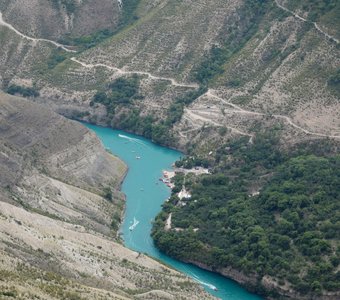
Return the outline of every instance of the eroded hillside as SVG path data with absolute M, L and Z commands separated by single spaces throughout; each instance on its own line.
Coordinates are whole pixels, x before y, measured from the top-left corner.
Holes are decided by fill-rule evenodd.
M 339 137 L 339 94 L 338 71 L 340 67 L 337 14 L 340 5 L 333 1 L 315 7 L 313 1 L 302 2 L 245 0 L 239 1 L 152 1 L 138 1 L 123 1 L 123 9 L 116 8 L 117 19 L 130 21 L 111 37 L 96 40 L 85 52 L 81 41 L 76 42 L 72 48 L 61 49 L 46 41 L 27 40 L 8 27 L 1 26 L 2 89 L 8 89 L 11 85 L 30 86 L 39 92 L 42 104 L 48 102 L 58 111 L 67 115 L 138 132 L 162 143 L 167 139 L 166 132 L 172 131 L 171 143 L 183 148 L 188 140 L 201 139 L 202 125 L 229 128 L 229 135 L 255 135 L 254 124 L 262 123 L 271 126 L 276 123 L 284 126 L 290 139 L 297 135 L 307 139 L 317 136 Z M 108 107 L 104 101 L 94 101 L 96 93 L 110 93 L 110 86 L 118 78 L 128 79 L 138 75 L 140 98 Z M 6 7 L 5 20 L 21 29 L 17 22 L 8 12 L 9 3 Z M 151 130 L 133 124 L 150 123 Z M 200 86 L 202 91 L 188 97 L 188 92 L 197 90 Z M 38 33 L 32 31 L 32 37 L 41 37 Z M 132 125 L 126 119 L 135 119 Z M 26 22 L 28 28 L 34 26 Z M 52 34 L 48 37 L 53 40 Z
M 31 299 L 35 297 L 46 299 L 122 299 L 159 297 L 159 299 L 190 298 L 208 297 L 203 291 L 185 277 L 146 257 L 125 248 L 117 242 L 117 226 L 120 221 L 124 204 L 123 196 L 118 190 L 127 167 L 117 158 L 105 151 L 97 137 L 87 129 L 78 123 L 64 118 L 39 105 L 26 100 L 0 93 L 0 216 L 1 240 L 0 247 L 1 257 L 0 272 L 1 280 L 0 297 L 11 296 L 21 299 Z

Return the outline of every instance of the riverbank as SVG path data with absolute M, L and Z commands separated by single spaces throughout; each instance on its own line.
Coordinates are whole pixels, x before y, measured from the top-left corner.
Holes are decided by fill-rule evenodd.
M 161 172 L 159 171 L 162 176 L 151 181 L 157 183 L 161 179 L 169 189 L 169 191 L 166 187 L 164 196 L 159 198 L 159 209 L 152 218 L 160 211 L 160 207 L 165 200 L 170 196 L 170 190 L 175 187 L 171 182 L 176 173 L 191 174 L 197 175 L 210 174 L 210 172 L 207 168 L 197 167 L 189 169 L 174 167 L 175 160 L 169 162 L 168 168 L 163 168 Z M 122 230 L 119 236 L 129 248 L 139 252 L 144 252 L 143 249 L 138 247 L 136 243 L 126 244 L 127 240 L 137 227 L 138 229 L 138 224 L 131 231 L 130 229 L 135 221 L 133 216 L 127 216 L 127 208 L 125 207 L 121 225 Z M 236 282 L 251 292 L 255 292 L 255 289 L 249 289 L 249 282 L 251 281 L 242 280 L 237 276 L 230 276 L 226 273 L 218 272 L 202 264 L 191 262 L 182 262 L 197 266 L 203 270 L 204 270 L 223 276 L 228 282 L 230 285 L 230 279 Z M 130 150 L 130 155 L 124 152 L 119 155 L 127 165 L 129 171 L 136 171 L 133 166 L 135 162 L 140 163 L 146 161 L 146 157 L 138 152 L 138 150 Z M 125 139 L 124 146 L 134 143 L 134 139 L 140 139 L 143 143 L 135 143 L 135 149 L 142 147 L 144 141 L 149 142 L 142 136 L 113 129 L 106 127 L 98 127 L 100 128 L 104 128 L 113 132 L 118 132 L 117 137 L 123 140 Z M 174 266 L 172 258 L 168 263 L 167 261 L 168 257 L 153 248 L 150 252 L 145 252 L 159 261 L 164 261 L 166 265 Z M 183 199 L 189 199 L 191 196 L 189 192 L 183 189 L 178 194 L 179 197 Z M 128 199 L 129 192 L 126 192 L 125 180 L 127 179 L 129 172 L 126 172 L 123 183 L 121 186 L 122 190 L 126 196 L 125 199 Z M 98 125 L 87 123 L 83 123 L 89 128 L 93 129 Z M 167 149 L 162 146 L 158 145 L 151 141 L 152 146 Z M 144 239 L 150 239 L 149 244 L 153 244 L 152 240 L 144 234 L 142 235 Z M 109 147 L 110 151 L 116 155 L 115 149 Z M 207 288 L 204 284 L 200 283 L 201 285 L 206 287 L 208 292 L 212 292 L 211 288 Z M 144 189 L 143 192 L 140 188 L 136 195 L 144 193 Z M 131 195 L 132 198 L 137 198 L 141 196 Z M 151 234 L 151 226 L 147 229 Z M 169 230 L 171 230 L 171 221 L 169 225 Z M 150 167 L 145 165 L 144 170 Z M 136 158 L 136 154 L 140 155 L 138 159 Z M 182 229 L 176 228 L 175 230 L 179 231 Z M 131 140 L 127 139 L 131 136 Z M 139 223 L 140 220 L 135 220 Z M 129 140 L 128 144 L 125 143 Z M 170 151 L 174 151 L 172 148 Z M 177 269 L 175 263 L 175 269 Z M 210 285 L 214 285 L 212 282 Z
M 55 299 L 82 299 L 86 300 L 115 299 L 127 300 L 148 297 L 156 299 L 161 297 L 171 299 L 210 299 L 209 295 L 200 287 L 184 275 L 144 255 L 138 256 L 137 252 L 124 247 L 116 242 L 113 221 L 121 213 L 124 202 L 121 193 L 118 189 L 126 171 L 126 167 L 121 160 L 105 151 L 100 140 L 94 133 L 78 123 L 67 119 L 38 104 L 0 92 L 0 223 L 0 298 Z
M 265 290 L 271 292 L 267 298 L 270 299 L 277 298 L 280 294 L 280 297 L 285 297 L 289 299 L 298 299 L 311 300 L 310 296 L 302 296 L 298 293 L 288 284 L 280 285 L 278 282 L 278 280 L 270 276 L 266 275 L 259 279 L 259 277 L 256 273 L 251 276 L 247 275 L 231 267 L 219 269 L 214 269 L 203 263 L 195 261 L 187 261 L 187 262 L 209 271 L 215 272 L 221 275 L 234 280 L 243 286 L 247 289 L 252 292 L 259 292 Z M 335 300 L 339 299 L 340 293 L 334 292 L 336 293 L 329 293 L 322 295 L 318 295 L 311 299 L 320 300 Z
M 153 241 L 150 235 L 153 221 L 155 217 L 161 210 L 161 206 L 170 195 L 170 190 L 165 184 L 159 184 L 159 179 L 162 175 L 162 170 L 170 170 L 173 163 L 180 158 L 181 153 L 170 149 L 159 146 L 143 138 L 120 131 L 110 129 L 87 124 L 87 126 L 95 131 L 106 147 L 110 148 L 112 152 L 123 160 L 129 167 L 129 171 L 122 185 L 122 190 L 126 195 L 126 208 L 124 221 L 121 229 L 125 245 L 137 252 L 146 253 L 157 260 L 160 260 L 178 270 L 186 274 L 202 286 L 214 296 L 223 299 L 242 299 L 247 300 L 252 299 L 256 300 L 261 299 L 257 296 L 249 293 L 235 282 L 219 275 L 215 273 L 209 272 L 191 265 L 177 261 L 162 253 L 154 246 Z M 139 223 L 130 231 L 130 227 L 137 222 Z M 213 291 L 212 287 L 216 287 L 217 291 Z M 136 159 L 137 155 L 141 159 Z
M 165 204 L 155 223 L 153 236 L 158 248 L 173 257 L 229 277 L 268 297 L 291 297 L 301 299 L 337 299 L 339 292 L 337 276 L 338 258 L 336 258 L 337 236 L 323 229 L 332 225 L 330 220 L 334 220 L 338 205 L 336 190 L 339 172 L 337 168 L 339 157 L 331 152 L 333 148 L 329 147 L 331 153 L 317 156 L 313 153 L 321 144 L 325 147 L 324 140 L 310 145 L 301 144 L 301 148 L 284 152 L 274 139 L 274 134 L 270 131 L 267 136 L 258 136 L 252 145 L 245 141 L 230 142 L 230 146 L 218 150 L 218 159 L 221 163 L 210 176 L 190 176 L 178 175 L 174 180 L 175 186 L 173 194 Z M 178 193 L 185 185 L 192 195 L 189 200 L 183 201 L 179 200 Z M 330 272 L 326 274 L 320 266 L 326 266 Z M 316 199 L 314 195 L 321 193 L 322 199 Z M 302 148 L 305 154 L 301 155 L 297 150 Z M 311 231 L 321 229 L 317 234 Z

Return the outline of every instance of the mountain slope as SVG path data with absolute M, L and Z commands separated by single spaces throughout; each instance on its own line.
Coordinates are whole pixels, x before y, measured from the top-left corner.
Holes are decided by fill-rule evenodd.
M 98 138 L 81 124 L 66 119 L 39 105 L 20 98 L 0 93 L 0 100 L 0 240 L 1 261 L 0 266 L 1 281 L 0 298 L 14 296 L 20 299 L 38 297 L 45 299 L 129 299 L 137 297 L 143 298 L 145 292 L 161 299 L 209 297 L 200 288 L 185 277 L 145 256 L 124 248 L 117 240 L 117 226 L 120 221 L 124 204 L 123 196 L 118 189 L 127 169 L 121 161 L 104 150 Z
M 45 1 L 39 0 L 17 0 L 13 1 L 5 0 L 0 3 L 0 10 L 3 14 L 4 20 L 11 20 L 14 27 L 21 32 L 29 36 L 36 37 L 53 39 L 57 40 L 68 35 L 72 37 L 77 37 L 90 34 L 105 29 L 113 30 L 118 25 L 119 19 L 119 11 L 118 2 L 110 0 L 96 1 L 60 0 L 49 0 Z
M 228 177 L 244 197 L 258 193 L 264 186 L 269 185 L 273 174 L 279 170 L 279 164 L 288 163 L 289 158 L 309 154 L 328 158 L 336 153 L 340 136 L 340 108 L 339 1 L 242 0 L 234 1 L 198 0 L 175 1 L 169 0 L 125 0 L 121 9 L 116 11 L 120 21 L 115 32 L 83 39 L 64 39 L 65 43 L 72 43 L 72 47 L 56 47 L 54 39 L 60 37 L 51 33 L 48 41 L 27 39 L 8 26 L 0 26 L 0 71 L 1 88 L 13 94 L 23 95 L 32 100 L 51 107 L 55 111 L 65 116 L 135 132 L 162 144 L 179 148 L 189 154 L 188 161 L 178 163 L 189 166 L 207 165 L 217 176 Z M 29 35 L 27 31 L 5 10 L 5 20 Z M 205 178 L 188 176 L 188 184 L 200 183 Z M 290 294 L 276 284 L 281 280 L 274 279 L 274 287 L 281 293 Z M 321 289 L 317 283 L 310 291 L 319 293 Z M 193 204 L 188 215 L 199 213 Z M 39 31 L 30 31 L 35 38 L 40 38 Z M 262 279 L 270 281 L 267 269 Z M 171 232 L 176 240 L 182 232 Z M 160 216 L 164 219 L 169 213 L 166 209 Z M 95 5 L 96 0 L 88 0 L 89 5 Z M 212 267 L 214 262 L 209 261 L 208 268 Z M 238 264 L 236 272 L 243 269 Z M 209 241 L 208 248 L 216 241 Z M 240 227 L 249 226 L 247 222 Z
M 151 3 L 147 1 L 138 1 L 135 10 L 129 11 L 130 16 L 135 16 L 134 21 L 121 29 L 118 33 L 79 55 L 55 52 L 47 43 L 40 42 L 38 47 L 31 48 L 24 40 L 14 43 L 19 37 L 2 26 L 4 44 L 3 51 L 3 88 L 15 84 L 35 87 L 44 98 L 42 102 L 50 100 L 58 107 L 69 107 L 71 111 L 75 109 L 88 112 L 93 117 L 120 127 L 123 121 L 118 115 L 137 110 L 141 116 L 160 115 L 154 122 L 159 122 L 171 114 L 179 95 L 184 98 L 186 92 L 195 88 L 195 83 L 213 88 L 212 92 L 229 103 L 236 104 L 245 109 L 267 115 L 280 114 L 291 118 L 293 122 L 307 131 L 333 136 L 339 136 L 338 84 L 335 78 L 340 65 L 337 39 L 326 38 L 333 33 L 321 22 L 326 18 L 330 24 L 336 21 L 337 3 L 334 8 L 317 11 L 316 23 L 312 23 L 300 5 L 295 11 L 290 2 L 247 0 L 227 3 L 223 1 L 190 1 L 176 2 L 163 0 Z M 119 104 L 112 120 L 104 121 L 101 106 L 89 107 L 95 92 L 106 90 L 108 85 L 118 77 L 131 77 L 134 73 L 140 77 L 141 83 L 139 89 L 145 100 L 135 101 L 128 106 Z M 179 109 L 178 113 L 188 124 L 180 124 L 173 133 L 185 136 L 177 141 L 181 146 L 198 133 L 191 119 L 193 113 L 201 115 L 204 111 L 201 106 L 215 102 L 220 126 L 235 128 L 251 134 L 254 118 L 251 114 L 243 115 L 236 111 L 236 119 L 224 117 L 225 104 L 207 93 L 203 99 L 193 100 L 189 112 Z M 11 48 L 22 49 L 21 42 L 25 45 L 25 51 L 21 50 L 10 61 L 7 53 Z M 186 88 L 173 84 L 171 77 L 188 84 Z M 205 113 L 208 121 L 216 118 L 215 114 Z M 13 70 L 20 64 L 19 72 L 13 77 Z M 247 121 L 241 124 L 236 120 L 244 117 Z M 286 123 L 290 132 L 296 130 Z M 31 60 L 40 62 L 33 67 Z M 70 61 L 72 55 L 77 58 Z

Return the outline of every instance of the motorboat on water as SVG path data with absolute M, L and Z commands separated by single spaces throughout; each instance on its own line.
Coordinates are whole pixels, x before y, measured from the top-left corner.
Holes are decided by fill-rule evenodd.
M 139 224 L 139 223 L 138 219 L 137 221 L 135 217 L 133 223 L 129 228 L 130 231 L 134 230 L 137 225 Z

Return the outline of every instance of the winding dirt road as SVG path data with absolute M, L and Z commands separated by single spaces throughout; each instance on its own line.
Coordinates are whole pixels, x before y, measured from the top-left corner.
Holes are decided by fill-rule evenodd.
M 71 60 L 76 63 L 80 64 L 83 68 L 91 69 L 99 67 L 103 67 L 122 75 L 132 75 L 134 74 L 145 75 L 154 80 L 160 80 L 169 81 L 173 86 L 191 88 L 199 88 L 198 84 L 185 84 L 177 82 L 176 79 L 156 76 L 148 72 L 138 71 L 128 71 L 101 63 L 93 64 L 83 62 L 72 56 Z M 39 38 L 33 38 L 26 35 L 17 30 L 10 24 L 3 20 L 2 14 L 0 11 L 0 26 L 5 26 L 23 38 L 27 39 L 34 42 L 45 42 L 50 43 L 68 52 L 77 52 L 72 50 L 63 45 L 51 40 Z M 242 114 L 249 114 L 261 116 L 265 116 L 267 114 L 246 110 L 237 105 L 236 105 L 221 98 L 214 94 L 214 90 L 210 89 L 200 97 L 206 96 L 215 98 L 235 109 L 229 111 Z M 336 138 L 340 138 L 338 135 L 329 135 L 313 132 L 310 131 L 296 124 L 287 116 L 275 114 L 273 117 L 285 120 L 291 126 L 307 134 L 323 137 Z M 194 119 L 209 123 L 216 126 L 222 126 L 213 120 L 199 115 L 187 109 L 186 110 L 192 120 Z M 284 7 L 276 0 L 274 0 L 277 6 L 286 11 L 292 14 L 297 18 L 305 22 L 310 22 Z M 330 39 L 337 43 L 340 41 L 320 29 L 320 28 L 316 23 L 313 23 L 316 29 Z M 238 128 L 228 127 L 232 130 L 242 135 L 246 135 L 252 137 L 252 135 L 239 130 Z
M 228 111 L 243 114 L 248 114 L 260 116 L 264 116 L 268 115 L 268 114 L 246 110 L 232 103 L 227 101 L 224 99 L 219 97 L 214 94 L 213 95 L 213 90 L 209 89 L 207 93 L 203 95 L 209 96 L 219 100 L 224 103 L 236 109 L 237 110 L 230 110 Z M 298 125 L 293 122 L 292 119 L 287 116 L 277 114 L 270 115 L 275 118 L 282 119 L 288 123 L 288 124 L 297 129 L 304 132 L 304 133 L 316 136 L 324 137 L 335 138 L 339 139 L 340 137 L 339 135 L 328 135 L 309 131 Z
M 25 39 L 35 42 L 44 42 L 52 44 L 57 47 L 61 48 L 65 51 L 70 52 L 77 52 L 74 50 L 72 50 L 66 47 L 68 46 L 64 45 L 63 45 L 52 40 L 45 39 L 41 38 L 36 38 L 30 37 L 22 33 L 16 29 L 10 24 L 5 21 L 2 16 L 2 14 L 0 11 L 0 26 L 3 26 L 8 28 L 13 31 L 18 35 Z
M 304 22 L 310 22 L 313 24 L 317 31 L 318 31 L 330 40 L 331 40 L 337 44 L 339 44 L 340 41 L 334 37 L 327 33 L 323 30 L 320 27 L 317 23 L 309 21 L 283 6 L 277 1 L 279 0 L 274 0 L 274 1 L 278 7 L 282 9 L 291 14 L 298 19 Z
M 210 124 L 214 126 L 219 127 L 223 126 L 240 135 L 252 137 L 253 135 L 240 130 L 234 127 L 228 126 L 224 124 L 223 125 L 220 123 L 214 121 L 210 118 L 205 117 L 192 110 L 188 109 L 185 109 L 185 113 L 187 114 L 187 119 L 190 120 L 193 125 L 197 126 L 196 130 L 200 128 L 199 124 L 197 122 L 201 121 L 204 124 Z M 186 133 L 192 131 L 194 130 L 192 129 L 189 131 L 190 130 L 181 133 Z
M 91 64 L 83 62 L 79 60 L 74 57 L 71 58 L 72 61 L 77 63 L 86 68 L 92 69 L 93 68 L 99 67 L 103 67 L 116 72 L 122 75 L 134 75 L 132 74 L 144 75 L 148 76 L 150 79 L 157 80 L 169 81 L 174 86 L 190 88 L 199 88 L 198 84 L 185 84 L 177 82 L 175 79 L 171 78 L 155 76 L 148 72 L 140 71 L 128 71 L 100 63 L 95 64 Z

